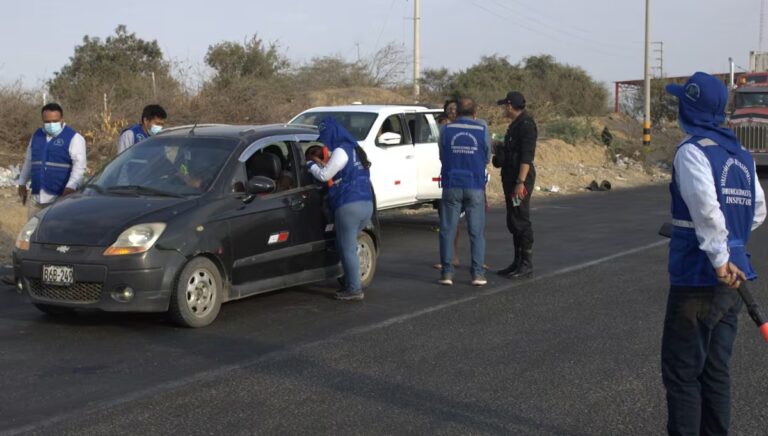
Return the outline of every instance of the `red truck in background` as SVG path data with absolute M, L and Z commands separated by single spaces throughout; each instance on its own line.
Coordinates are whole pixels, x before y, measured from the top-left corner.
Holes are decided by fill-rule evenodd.
M 743 146 L 751 152 L 757 166 L 768 166 L 768 71 L 741 74 L 732 95 L 732 110 L 729 120 L 729 127 L 733 129 Z

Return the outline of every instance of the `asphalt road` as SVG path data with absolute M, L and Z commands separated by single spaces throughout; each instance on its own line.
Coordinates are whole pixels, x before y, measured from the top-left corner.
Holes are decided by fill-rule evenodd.
M 41 315 L 9 286 L 0 290 L 0 434 L 519 434 L 524 435 L 663 434 L 666 408 L 659 366 L 660 337 L 667 290 L 665 241 L 655 233 L 668 216 L 667 187 L 654 187 L 534 201 L 536 278 L 516 283 L 492 275 L 486 288 L 471 288 L 469 270 L 462 265 L 451 288 L 436 285 L 437 271 L 430 267 L 437 259 L 436 214 L 382 216 L 384 244 L 375 281 L 361 304 L 331 301 L 332 285 L 295 288 L 224 305 L 215 325 L 197 330 L 176 328 L 159 315 L 88 315 L 61 321 Z M 733 434 L 766 435 L 768 415 L 765 410 L 768 348 L 744 313 L 733 359 L 734 393 Z M 504 210 L 491 211 L 487 229 L 487 263 L 495 268 L 508 264 L 511 239 L 504 226 Z M 751 250 L 757 271 L 768 278 L 768 233 L 762 229 L 755 232 Z M 751 286 L 758 299 L 768 309 L 765 279 Z M 462 260 L 468 261 L 467 237 L 463 236 Z

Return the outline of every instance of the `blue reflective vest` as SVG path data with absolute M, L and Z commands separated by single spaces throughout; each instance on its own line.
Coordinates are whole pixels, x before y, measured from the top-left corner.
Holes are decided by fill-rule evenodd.
M 132 131 L 134 136 L 134 140 L 133 144 L 140 142 L 148 138 L 150 136 L 144 131 L 142 123 L 138 123 L 128 127 L 121 132 L 121 135 L 127 131 Z
M 329 189 L 328 194 L 329 206 L 334 211 L 346 204 L 359 201 L 372 201 L 373 197 L 370 179 L 370 171 L 363 166 L 357 155 L 355 148 L 356 144 L 352 144 L 345 142 L 336 147 L 344 150 L 349 158 L 348 162 L 344 168 L 335 175 L 334 179 L 334 183 Z
M 33 194 L 39 194 L 41 187 L 50 194 L 58 196 L 62 194 L 71 174 L 72 162 L 69 151 L 71 141 L 77 132 L 68 126 L 64 126 L 63 130 L 55 137 L 48 141 L 45 131 L 41 128 L 34 132 L 31 142 L 31 188 Z
M 445 125 L 442 131 L 440 141 L 441 181 L 443 189 L 458 188 L 484 190 L 486 179 L 485 173 L 486 169 L 487 149 L 486 138 L 487 126 L 481 122 L 474 120 L 462 118 L 453 123 Z
M 711 165 L 719 204 L 724 217 L 728 234 L 729 261 L 733 263 L 744 272 L 748 279 L 755 279 L 756 275 L 751 265 L 746 248 L 750 235 L 755 212 L 755 188 L 756 178 L 753 159 L 748 151 L 741 149 L 737 154 L 732 154 L 709 139 L 701 137 L 692 137 L 680 144 L 691 143 L 704 152 Z M 670 188 L 672 200 L 673 231 L 669 247 L 669 262 L 668 267 L 671 285 L 701 287 L 715 286 L 719 284 L 714 268 L 705 252 L 700 249 L 689 210 L 682 198 L 673 172 Z

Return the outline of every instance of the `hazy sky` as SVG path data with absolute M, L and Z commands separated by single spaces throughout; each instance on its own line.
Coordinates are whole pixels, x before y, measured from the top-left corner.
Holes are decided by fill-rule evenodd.
M 66 1 L 28 0 L 4 6 L 0 21 L 0 85 L 20 80 L 26 87 L 38 87 L 65 64 L 84 35 L 108 37 L 119 23 L 144 39 L 157 39 L 166 57 L 186 65 L 194 77 L 204 71 L 203 58 L 209 45 L 226 40 L 240 41 L 256 32 L 264 41 L 277 41 L 290 60 L 302 62 L 318 56 L 339 54 L 353 61 L 359 52 L 364 58 L 389 42 L 402 43 L 411 54 L 413 0 L 233 0 L 97 1 L 71 0 Z M 532 54 L 552 54 L 560 61 L 580 66 L 604 83 L 643 77 L 644 0 L 421 0 L 421 68 L 443 67 L 459 71 L 477 62 L 482 55 L 507 55 L 513 63 Z M 749 51 L 758 49 L 760 0 L 652 0 L 652 41 L 664 41 L 664 69 L 666 75 L 687 75 L 695 71 L 726 72 L 729 55 L 746 68 Z

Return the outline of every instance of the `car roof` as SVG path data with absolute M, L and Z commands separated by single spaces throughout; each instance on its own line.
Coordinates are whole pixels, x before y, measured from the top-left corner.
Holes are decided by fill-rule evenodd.
M 424 105 L 374 105 L 352 104 L 353 105 L 330 106 L 313 107 L 302 112 L 302 113 L 315 112 L 372 112 L 376 113 L 383 112 L 405 112 L 419 110 L 426 110 L 437 109 L 432 107 Z
M 239 125 L 217 124 L 200 124 L 196 125 L 186 125 L 164 129 L 159 135 L 166 136 L 191 136 L 239 138 L 248 143 L 270 136 L 281 135 L 306 134 L 318 134 L 317 128 L 313 126 L 301 125 L 276 124 L 262 125 Z

